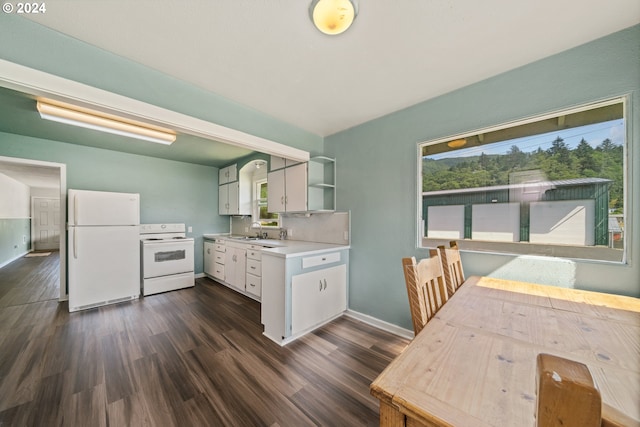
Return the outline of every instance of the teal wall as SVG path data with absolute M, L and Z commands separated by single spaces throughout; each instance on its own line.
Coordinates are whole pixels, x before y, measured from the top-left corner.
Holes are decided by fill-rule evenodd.
M 427 250 L 416 248 L 417 182 L 417 143 L 499 124 L 555 110 L 631 93 L 631 110 L 628 114 L 632 153 L 627 154 L 634 171 L 628 183 L 629 193 L 638 193 L 640 172 L 640 102 L 638 96 L 640 85 L 640 25 L 442 96 L 331 136 L 325 139 L 326 155 L 337 157 L 337 204 L 339 209 L 352 211 L 352 244 L 350 272 L 350 308 L 411 330 L 411 322 L 400 259 L 405 256 L 428 257 Z M 632 259 L 631 265 L 577 262 L 575 279 L 577 287 L 640 296 L 640 226 L 637 215 L 640 211 L 640 197 L 634 197 L 631 209 L 637 216 L 627 219 L 627 232 L 631 231 L 629 242 Z M 482 253 L 463 253 L 465 274 L 487 275 L 513 260 L 511 256 Z
M 321 153 L 324 147 L 322 138 L 257 111 L 129 60 L 107 52 L 18 16 L 0 13 L 0 58 L 22 65 L 155 105 L 268 139 L 314 153 Z M 169 24 L 166 31 L 172 31 Z
M 0 266 L 28 252 L 30 248 L 30 220 L 27 218 L 0 218 Z M 25 243 L 22 236 L 26 236 L 26 241 Z
M 67 172 L 67 188 L 106 191 L 140 193 L 141 203 L 141 223 L 161 223 L 168 222 L 185 223 L 193 228 L 193 232 L 189 236 L 195 238 L 195 271 L 200 274 L 203 270 L 203 244 L 202 233 L 229 232 L 229 218 L 218 215 L 218 168 L 172 161 L 99 149 L 4 133 L 0 133 L 0 156 L 14 157 L 62 163 L 66 164 Z

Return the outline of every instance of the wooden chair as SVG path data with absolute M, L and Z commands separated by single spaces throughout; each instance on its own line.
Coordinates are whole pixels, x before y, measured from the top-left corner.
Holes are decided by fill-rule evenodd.
M 536 427 L 625 427 L 640 426 L 640 422 L 601 401 L 601 395 L 593 380 L 588 367 L 579 362 L 548 354 L 538 354 L 537 359 L 537 394 Z
M 439 256 L 441 259 L 443 267 L 446 286 L 449 299 L 463 283 L 465 279 L 464 273 L 461 261 L 460 253 L 456 241 L 450 241 L 450 248 L 446 248 L 443 246 L 438 246 L 438 249 L 430 249 L 430 256 Z
M 440 258 L 436 256 L 416 262 L 415 257 L 407 258 L 402 259 L 403 268 L 409 301 L 412 320 L 415 336 L 419 333 L 427 323 L 444 304 L 448 299 L 444 281 L 444 274 Z

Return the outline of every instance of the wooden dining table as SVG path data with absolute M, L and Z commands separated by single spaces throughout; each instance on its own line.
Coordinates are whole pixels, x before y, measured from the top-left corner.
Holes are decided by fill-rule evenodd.
M 471 276 L 459 289 L 409 345 L 379 376 L 370 386 L 371 394 L 380 400 L 380 426 L 469 426 L 524 427 L 536 425 L 536 356 L 542 352 L 577 361 L 587 365 L 604 403 L 635 419 L 640 421 L 640 299 L 636 298 L 485 277 Z

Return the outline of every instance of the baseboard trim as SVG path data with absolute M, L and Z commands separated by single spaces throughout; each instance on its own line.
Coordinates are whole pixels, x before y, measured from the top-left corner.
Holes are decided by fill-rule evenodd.
M 396 325 L 356 311 L 349 309 L 345 312 L 345 316 L 346 315 L 378 328 L 399 336 L 408 339 L 413 339 L 414 335 L 413 331 L 400 327 Z
M 195 276 L 196 280 L 197 278 L 201 278 L 206 277 L 205 273 L 204 272 L 202 273 L 195 274 L 194 278 Z
M 0 268 L 2 268 L 7 265 L 24 256 L 26 255 L 31 251 L 27 251 L 23 253 L 18 255 L 13 258 L 8 260 L 1 264 L 0 263 Z

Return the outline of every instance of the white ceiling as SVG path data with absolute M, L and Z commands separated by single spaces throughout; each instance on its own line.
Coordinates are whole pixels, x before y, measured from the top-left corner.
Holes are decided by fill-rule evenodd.
M 46 3 L 46 13 L 27 17 L 48 27 L 183 80 L 321 136 L 329 135 L 631 26 L 640 22 L 640 1 L 636 0 L 359 0 L 359 16 L 350 30 L 338 36 L 327 36 L 314 29 L 308 17 L 309 0 L 91 0 L 53 0 Z

